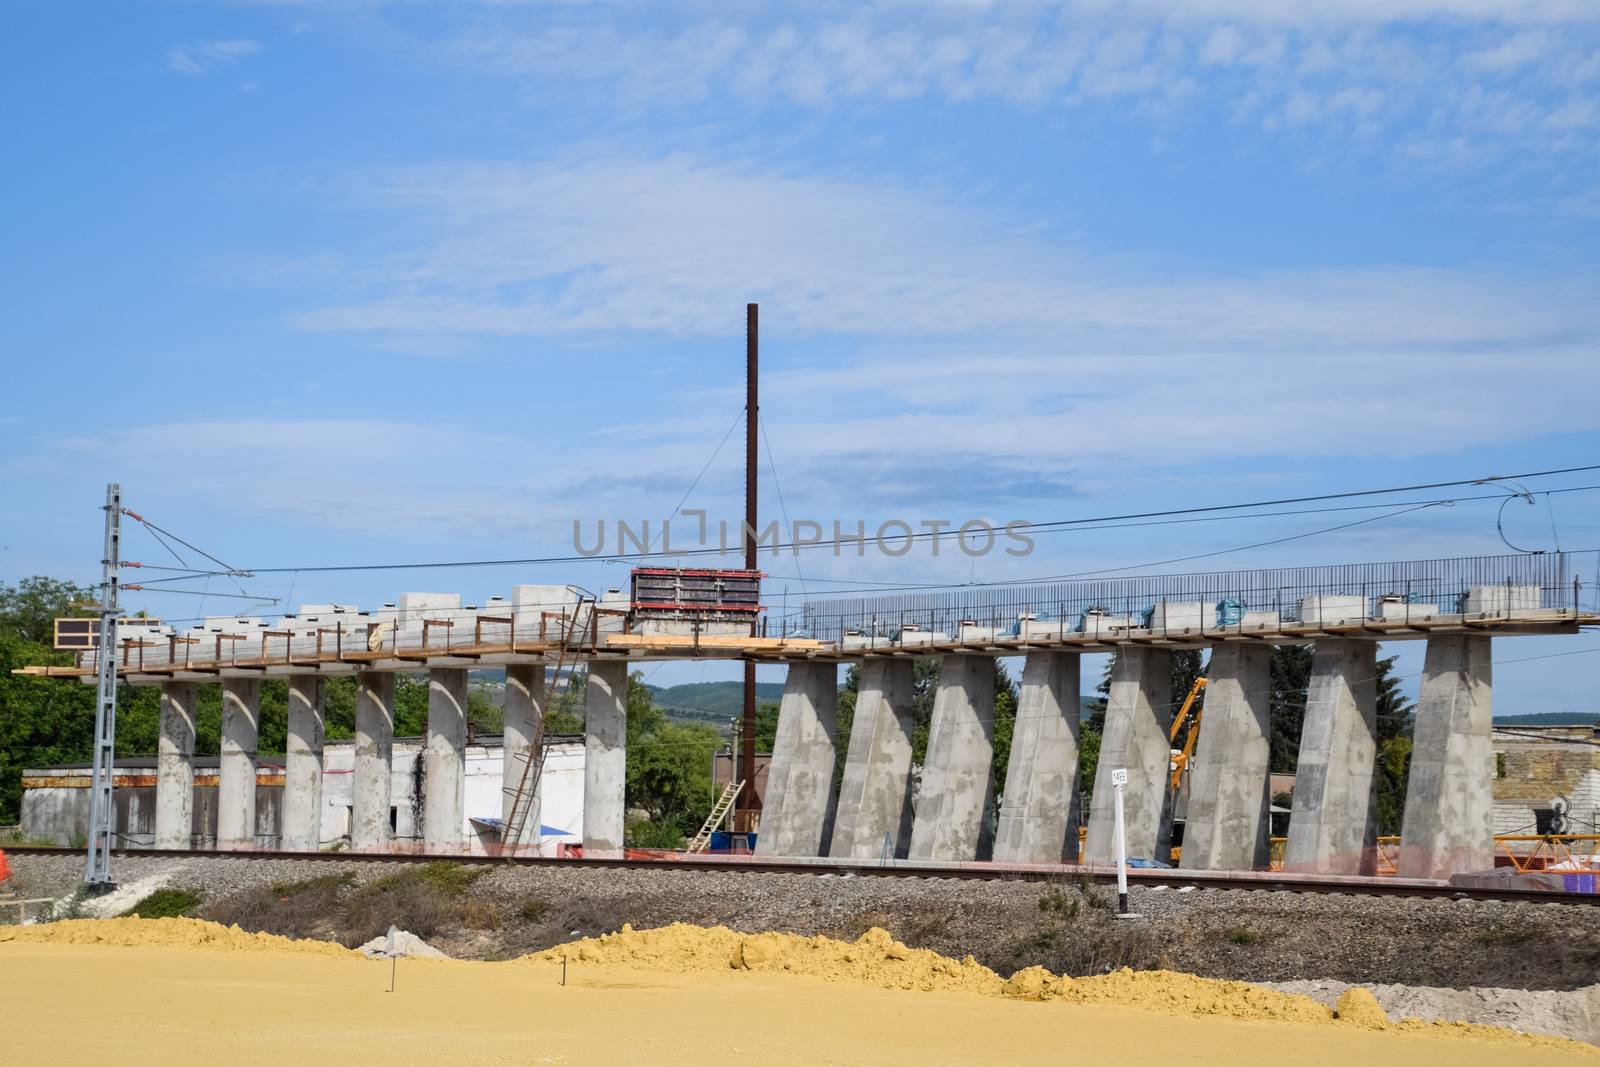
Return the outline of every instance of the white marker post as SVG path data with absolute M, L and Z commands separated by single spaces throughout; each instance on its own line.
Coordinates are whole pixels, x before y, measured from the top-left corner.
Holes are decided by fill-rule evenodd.
M 1125 837 L 1123 791 L 1128 779 L 1128 771 L 1123 768 L 1112 769 L 1111 778 L 1114 790 L 1114 833 L 1116 845 L 1117 863 L 1118 915 L 1122 917 L 1129 917 L 1127 875 L 1127 863 Z

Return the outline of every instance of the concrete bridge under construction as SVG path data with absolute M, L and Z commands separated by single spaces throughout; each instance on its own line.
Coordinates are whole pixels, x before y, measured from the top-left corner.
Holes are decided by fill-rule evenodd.
M 560 660 L 587 664 L 583 836 L 585 855 L 617 854 L 623 848 L 627 675 L 637 660 L 717 658 L 786 664 L 788 670 L 758 837 L 757 855 L 1053 865 L 1078 861 L 1080 655 L 1094 651 L 1114 655 L 1098 766 L 1126 769 L 1126 836 L 1130 856 L 1163 856 L 1172 826 L 1168 786 L 1174 650 L 1211 649 L 1180 864 L 1187 869 L 1240 870 L 1266 868 L 1272 647 L 1309 643 L 1314 649 L 1284 869 L 1317 873 L 1368 874 L 1374 847 L 1378 641 L 1426 640 L 1399 862 L 1402 876 L 1436 878 L 1493 865 L 1492 641 L 1518 635 L 1575 633 L 1600 619 L 1582 608 L 1571 559 L 1555 553 L 1001 586 L 808 604 L 777 627 L 731 622 L 641 620 L 620 590 L 593 599 L 568 586 L 516 585 L 510 598 L 463 606 L 456 594 L 410 593 L 376 611 L 315 604 L 276 620 L 220 616 L 185 630 L 122 624 L 115 668 L 124 683 L 162 687 L 155 847 L 189 847 L 197 686 L 216 682 L 223 690 L 218 847 L 253 848 L 261 678 L 285 676 L 289 695 L 282 847 L 317 849 L 326 675 L 355 674 L 358 686 L 351 847 L 358 852 L 388 848 L 395 674 L 429 675 L 423 839 L 428 852 L 461 851 L 468 669 L 505 669 L 505 782 L 520 776 L 541 736 L 549 669 Z M 1007 778 L 997 799 L 992 783 L 996 660 L 1024 658 Z M 919 783 L 912 759 L 914 659 L 942 660 Z M 1110 773 L 1097 773 L 1082 859 L 1094 865 L 1114 860 Z M 839 663 L 862 664 L 851 735 L 839 737 L 837 707 Z M 535 781 L 530 819 L 510 819 L 515 799 L 507 786 L 508 851 L 535 847 L 539 822 Z M 95 679 L 95 653 L 83 652 L 74 667 L 29 667 L 26 674 Z

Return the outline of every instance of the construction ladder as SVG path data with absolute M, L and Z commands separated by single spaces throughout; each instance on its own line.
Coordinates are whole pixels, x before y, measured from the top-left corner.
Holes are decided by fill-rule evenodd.
M 690 842 L 686 851 L 692 854 L 704 851 L 708 848 L 712 834 L 727 816 L 744 784 L 743 780 L 729 783 L 724 790 L 698 832 Z
M 546 718 L 559 685 L 563 668 L 568 668 L 569 680 L 577 659 L 572 655 L 578 643 L 577 636 L 583 634 L 588 624 L 583 618 L 585 606 L 589 611 L 590 619 L 594 619 L 595 597 L 585 594 L 578 597 L 570 623 L 563 632 L 554 671 L 550 677 L 527 749 L 516 756 L 523 764 L 515 789 L 504 784 L 501 792 L 512 796 L 512 805 L 501 831 L 501 850 L 518 847 L 535 801 L 545 759 L 544 735 Z

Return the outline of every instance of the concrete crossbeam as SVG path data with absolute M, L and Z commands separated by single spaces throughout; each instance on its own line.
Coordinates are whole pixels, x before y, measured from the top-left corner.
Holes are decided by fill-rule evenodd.
M 1270 856 L 1269 794 L 1271 677 L 1272 649 L 1268 646 L 1227 643 L 1211 649 L 1197 745 L 1190 764 L 1187 818 L 1180 857 L 1180 867 L 1195 870 L 1240 870 L 1267 869 Z
M 195 716 L 198 687 L 194 682 L 166 682 L 161 685 L 159 724 L 154 847 L 160 849 L 188 849 L 192 847 L 194 778 Z
M 353 850 L 383 850 L 391 840 L 391 769 L 394 725 L 395 674 L 383 672 L 362 672 L 357 675 L 357 699 L 351 823 L 351 846 Z
M 996 862 L 1052 864 L 1078 861 L 1079 789 L 1080 656 L 1069 653 L 1039 652 L 1028 655 L 1025 662 L 993 856 Z
M 325 713 L 325 680 L 318 675 L 298 674 L 288 678 L 285 778 L 282 812 L 282 848 L 292 851 L 317 851 L 321 845 L 322 781 L 324 766 Z
M 798 662 L 790 664 L 780 705 L 778 729 L 769 770 L 755 852 L 762 856 L 816 856 L 828 854 L 828 834 L 838 800 L 834 776 L 837 742 L 837 665 L 826 662 Z
M 1315 644 L 1301 739 L 1284 867 L 1289 871 L 1348 874 L 1371 873 L 1375 833 L 1374 775 L 1376 748 L 1376 643 L 1362 640 L 1328 639 Z
M 219 767 L 217 848 L 222 849 L 248 849 L 256 846 L 256 802 L 261 681 L 253 678 L 223 678 L 222 683 L 222 711 Z
M 954 654 L 944 656 L 934 705 L 922 783 L 916 804 L 909 856 L 910 860 L 969 861 L 986 858 L 993 845 L 985 827 L 994 802 L 992 782 L 995 661 L 988 655 Z
M 1167 785 L 1171 752 L 1169 734 L 1173 710 L 1171 650 L 1125 645 L 1115 653 L 1084 853 L 1085 863 L 1110 863 L 1115 861 L 1113 769 L 1127 769 L 1129 779 L 1124 791 L 1126 848 L 1129 857 L 1165 860 L 1170 843 L 1170 810 Z
M 423 755 L 423 835 L 425 848 L 431 852 L 447 852 L 461 850 L 465 844 L 465 758 L 468 675 L 465 669 L 434 669 L 429 672 L 427 735 Z
M 868 659 L 861 664 L 857 697 L 829 853 L 832 858 L 873 859 L 887 855 L 902 858 L 908 853 L 912 826 L 912 748 L 915 725 L 914 670 L 910 659 Z
M 538 756 L 533 747 L 542 737 L 546 695 L 545 664 L 539 663 L 507 666 L 506 671 L 502 784 L 503 791 L 502 820 L 509 824 L 517 791 L 526 771 L 531 776 L 526 763 Z M 525 803 L 526 815 L 516 839 L 503 842 L 515 846 L 537 846 L 539 839 L 541 817 L 539 783 L 530 777 L 526 787 L 532 791 L 531 801 Z
M 625 812 L 628 666 L 627 661 L 590 661 L 586 686 L 585 751 L 585 783 L 583 813 L 583 848 L 586 856 L 620 855 L 624 846 Z
M 1494 833 L 1491 638 L 1484 636 L 1432 637 L 1427 645 L 1417 710 L 1404 817 L 1399 872 L 1402 877 L 1446 878 L 1454 872 L 1480 870 L 1493 866 Z

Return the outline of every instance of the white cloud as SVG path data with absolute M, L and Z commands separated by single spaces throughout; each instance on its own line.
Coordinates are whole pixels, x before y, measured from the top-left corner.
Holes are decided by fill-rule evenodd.
M 386 244 L 364 255 L 310 249 L 323 273 L 317 289 L 337 296 L 294 317 L 301 329 L 415 336 L 646 332 L 691 336 L 725 333 L 729 294 L 768 301 L 782 329 L 810 334 L 938 338 L 1048 338 L 1064 352 L 1283 351 L 1303 354 L 1372 349 L 1449 350 L 1468 345 L 1539 346 L 1594 332 L 1598 319 L 1573 283 L 1510 279 L 1478 273 L 1390 268 L 1239 273 L 1130 260 L 1051 238 L 1026 219 L 975 210 L 931 190 L 705 164 L 678 155 L 659 160 L 412 168 L 351 180 L 350 203 L 385 213 Z
M 1166 131 L 1209 113 L 1277 136 L 1345 139 L 1358 148 L 1392 150 L 1403 160 L 1455 158 L 1456 164 L 1486 167 L 1507 156 L 1597 154 L 1600 120 L 1564 125 L 1562 120 L 1581 113 L 1600 71 L 1600 5 L 1509 0 L 1358 0 L 1313 4 L 1217 0 L 1189 3 L 1081 0 L 1071 4 L 831 5 L 750 13 L 683 5 L 656 19 L 618 19 L 614 6 L 585 7 L 527 22 L 501 15 L 425 47 L 475 69 L 524 80 L 542 97 L 655 110 L 691 107 L 709 99 L 748 106 L 788 103 L 831 110 L 908 99 L 943 101 L 993 100 L 1033 110 L 1133 109 Z M 1503 95 L 1516 122 L 1497 122 L 1479 106 L 1485 93 Z M 1426 147 L 1457 138 L 1472 143 L 1471 154 L 1449 158 Z
M 228 39 L 195 42 L 171 46 L 167 53 L 168 68 L 184 75 L 199 76 L 220 68 L 237 64 L 242 58 L 258 53 L 261 49 L 259 42 L 247 39 Z

